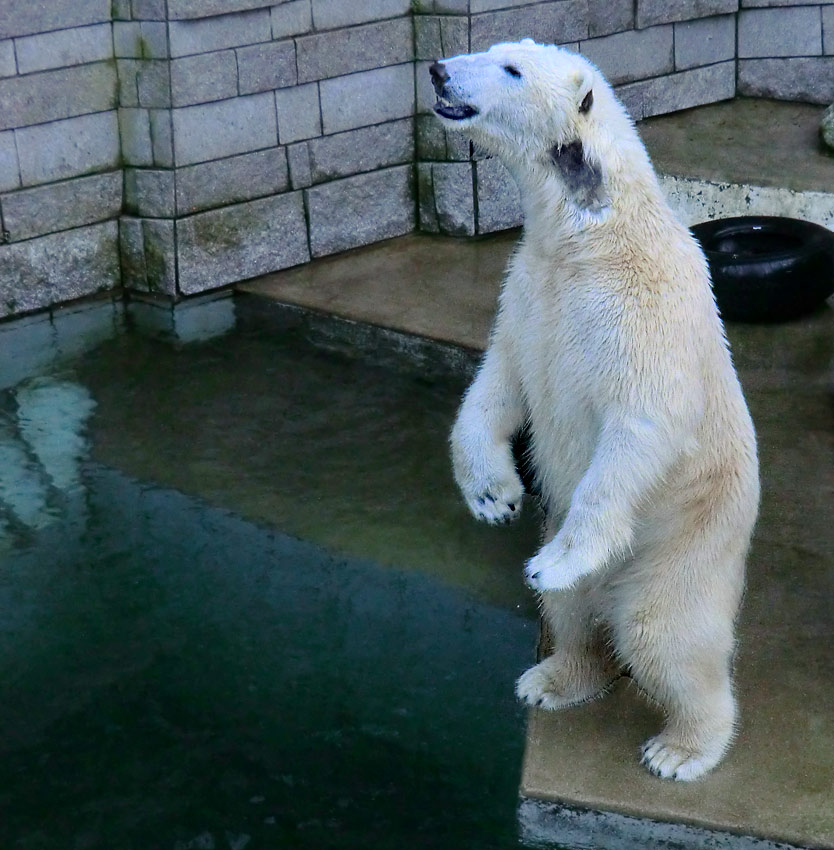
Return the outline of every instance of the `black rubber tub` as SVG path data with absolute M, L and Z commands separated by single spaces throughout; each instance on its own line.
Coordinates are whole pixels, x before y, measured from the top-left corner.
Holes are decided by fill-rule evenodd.
M 834 233 L 823 227 L 807 221 L 781 217 L 746 216 L 715 220 L 695 225 L 690 229 L 702 247 L 709 263 L 715 297 L 722 317 L 731 321 L 754 322 L 775 322 L 791 320 L 813 312 L 834 292 Z

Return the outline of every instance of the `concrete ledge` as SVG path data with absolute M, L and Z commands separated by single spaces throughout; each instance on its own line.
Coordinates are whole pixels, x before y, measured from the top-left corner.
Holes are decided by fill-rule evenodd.
M 690 850 L 790 850 L 795 846 L 683 824 L 670 824 L 608 812 L 599 812 L 574 808 L 556 803 L 544 803 L 524 798 L 519 805 L 518 814 L 520 837 L 525 844 L 534 846 L 555 844 L 566 847 L 593 847 L 599 850 Z

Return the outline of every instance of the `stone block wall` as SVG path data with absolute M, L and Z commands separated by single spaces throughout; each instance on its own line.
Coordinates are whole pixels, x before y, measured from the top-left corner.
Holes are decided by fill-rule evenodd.
M 113 37 L 121 91 L 120 110 L 125 166 L 125 213 L 120 222 L 123 281 L 128 289 L 176 295 L 196 293 L 413 230 L 416 222 L 413 183 L 414 138 L 413 39 L 410 0 L 287 0 L 279 4 L 253 0 L 169 0 L 165 2 L 117 3 Z
M 834 2 L 815 3 L 792 0 L 742 0 L 738 20 L 738 90 L 740 94 L 823 104 L 834 102 Z
M 480 0 L 418 0 L 415 22 L 418 181 L 420 224 L 424 230 L 459 235 L 487 233 L 520 224 L 521 212 L 516 187 L 504 168 L 494 160 L 481 158 L 454 134 L 444 134 L 430 114 L 434 98 L 426 68 L 435 57 L 484 48 L 495 42 L 530 36 L 542 42 L 554 42 L 586 55 L 609 79 L 635 120 L 730 98 L 736 94 L 736 22 L 739 0 Z
M 520 223 L 517 189 L 499 162 L 476 155 L 465 139 L 444 133 L 429 114 L 434 98 L 426 69 L 433 59 L 527 36 L 579 50 L 603 69 L 636 119 L 746 94 L 825 102 L 834 98 L 834 1 L 788 0 L 1 0 L 0 5 L 0 317 L 40 308 L 120 285 L 133 292 L 181 297 L 415 230 L 474 236 Z
M 0 265 L 0 317 L 32 310 L 119 285 L 118 233 L 117 218 L 122 207 L 122 180 L 117 112 L 117 77 L 113 54 L 110 0 L 5 0 L 0 6 Z

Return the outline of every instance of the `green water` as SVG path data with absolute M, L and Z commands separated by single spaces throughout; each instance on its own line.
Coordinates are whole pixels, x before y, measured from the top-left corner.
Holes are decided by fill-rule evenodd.
M 445 440 L 466 376 L 412 367 L 407 359 L 346 356 L 309 343 L 303 331 L 244 320 L 208 341 L 174 345 L 122 327 L 118 311 L 102 307 L 55 322 L 33 322 L 0 330 L 0 802 L 0 847 L 18 850 L 197 850 L 201 848 L 504 848 L 520 846 L 515 814 L 525 719 L 512 694 L 513 680 L 531 662 L 536 635 L 535 610 L 521 580 L 520 565 L 536 544 L 536 515 L 511 529 L 485 529 L 469 519 L 453 489 Z

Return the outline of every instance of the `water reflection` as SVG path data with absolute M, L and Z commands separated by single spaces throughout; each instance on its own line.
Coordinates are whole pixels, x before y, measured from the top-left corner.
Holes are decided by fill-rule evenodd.
M 26 379 L 15 388 L 0 391 L 0 536 L 0 549 L 7 549 L 61 518 L 72 520 L 75 526 L 83 522 L 84 490 L 82 479 L 82 464 L 89 448 L 85 432 L 86 425 L 95 408 L 95 402 L 86 388 L 70 380 L 50 377 Z

